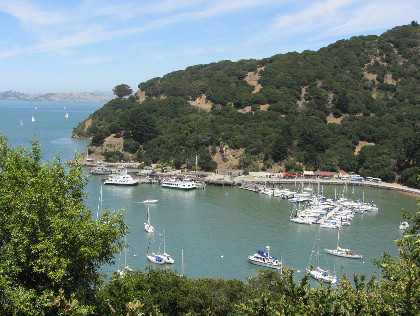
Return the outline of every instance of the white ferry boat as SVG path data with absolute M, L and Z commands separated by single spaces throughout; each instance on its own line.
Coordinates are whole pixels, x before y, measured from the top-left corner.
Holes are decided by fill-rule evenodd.
M 265 248 L 268 250 L 261 249 L 257 249 L 257 253 L 248 257 L 249 262 L 253 264 L 261 266 L 275 269 L 279 269 L 282 267 L 282 263 L 276 258 L 271 257 L 269 253 L 270 247 L 268 246 Z
M 139 181 L 134 179 L 129 175 L 128 175 L 126 170 L 125 170 L 120 174 L 113 174 L 107 179 L 104 182 L 105 185 L 127 185 L 131 186 L 136 185 L 140 182 Z
M 170 179 L 166 179 L 162 180 L 161 185 L 162 187 L 169 188 L 173 188 L 177 189 L 186 190 L 196 189 L 197 187 L 195 182 L 191 180 L 188 179 L 180 180 L 173 178 L 168 178 Z

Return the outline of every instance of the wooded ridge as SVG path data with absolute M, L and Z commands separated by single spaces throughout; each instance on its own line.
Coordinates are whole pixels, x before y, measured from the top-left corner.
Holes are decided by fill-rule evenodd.
M 379 36 L 361 36 L 339 41 L 317 51 L 292 52 L 258 60 L 222 61 L 215 63 L 194 66 L 143 82 L 138 85 L 139 90 L 134 96 L 113 99 L 74 129 L 74 137 L 92 137 L 92 142 L 108 161 L 125 160 L 143 161 L 146 165 L 157 163 L 177 168 L 194 166 L 197 154 L 199 169 L 212 171 L 220 166 L 248 171 L 300 172 L 304 170 L 352 171 L 364 176 L 378 177 L 390 182 L 397 180 L 405 185 L 418 186 L 420 170 L 420 71 L 420 28 L 414 20 L 410 25 L 396 27 Z M 106 146 L 106 140 L 121 139 L 121 148 Z

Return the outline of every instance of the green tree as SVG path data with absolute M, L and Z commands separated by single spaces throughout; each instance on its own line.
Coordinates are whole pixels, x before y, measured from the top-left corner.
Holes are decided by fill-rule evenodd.
M 114 87 L 113 92 L 117 97 L 121 99 L 125 97 L 130 96 L 133 92 L 133 90 L 126 84 L 121 84 Z
M 34 315 L 55 314 L 77 305 L 80 310 L 91 311 L 95 290 L 102 280 L 98 270 L 101 265 L 112 263 L 114 254 L 122 249 L 122 238 L 126 233 L 126 227 L 122 215 L 106 210 L 98 220 L 93 219 L 91 211 L 83 204 L 87 194 L 84 191 L 87 181 L 83 174 L 82 168 L 76 165 L 69 166 L 63 165 L 57 156 L 51 163 L 42 163 L 42 155 L 38 143 L 33 140 L 30 152 L 23 148 L 13 149 L 5 137 L 0 135 L 0 315 Z M 61 306 L 59 302 L 69 302 Z
M 410 215 L 407 211 L 402 211 L 404 218 L 406 218 L 410 224 L 410 228 L 406 230 L 403 237 L 395 242 L 399 247 L 399 257 L 393 260 L 390 255 L 386 253 L 382 256 L 381 260 L 374 260 L 375 264 L 380 268 L 385 280 L 379 284 L 379 288 L 382 293 L 387 305 L 387 311 L 399 315 L 419 315 L 420 313 L 420 227 L 420 202 L 419 209 L 415 215 Z

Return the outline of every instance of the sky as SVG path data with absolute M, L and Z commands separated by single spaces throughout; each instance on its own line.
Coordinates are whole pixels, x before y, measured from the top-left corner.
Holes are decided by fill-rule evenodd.
M 379 35 L 396 26 L 409 24 L 420 17 L 420 2 L 416 0 L 298 0 L 67 0 L 0 0 L 0 92 L 11 90 L 28 93 L 111 91 L 118 84 L 128 84 L 135 92 L 140 82 L 198 64 L 206 64 L 223 60 L 259 59 L 294 51 L 301 52 L 307 49 L 315 51 L 339 40 L 361 35 Z

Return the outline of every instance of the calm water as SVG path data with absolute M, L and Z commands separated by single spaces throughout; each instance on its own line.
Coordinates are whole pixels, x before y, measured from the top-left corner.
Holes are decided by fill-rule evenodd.
M 241 190 L 236 187 L 219 187 L 209 186 L 205 189 L 186 192 L 168 189 L 163 190 L 157 185 L 142 184 L 136 187 L 123 187 L 103 186 L 103 206 L 126 213 L 126 220 L 130 227 L 130 234 L 127 238 L 129 249 L 126 254 L 127 262 L 133 268 L 143 270 L 151 264 L 145 256 L 152 237 L 143 230 L 148 208 L 141 202 L 147 198 L 158 199 L 158 204 L 150 205 L 151 223 L 155 226 L 154 248 L 163 250 L 162 231 L 166 230 L 166 251 L 175 258 L 175 265 L 165 267 L 181 272 L 181 250 L 184 250 L 184 270 L 189 278 L 211 277 L 220 278 L 236 278 L 244 280 L 249 276 L 255 276 L 262 268 L 247 263 L 247 257 L 257 249 L 270 245 L 272 255 L 283 259 L 285 264 L 296 270 L 296 276 L 303 276 L 309 261 L 319 225 L 302 225 L 291 223 L 289 219 L 294 205 L 286 200 Z M 361 199 L 364 191 L 364 201 L 375 201 L 380 211 L 356 215 L 350 226 L 342 227 L 340 234 L 340 246 L 353 249 L 365 257 L 361 260 L 354 260 L 325 255 L 320 257 L 320 265 L 336 271 L 341 276 L 341 265 L 348 274 L 365 272 L 369 277 L 376 269 L 371 260 L 378 259 L 386 251 L 395 257 L 398 252 L 394 241 L 403 235 L 397 226 L 402 220 L 401 211 L 402 207 L 414 215 L 417 209 L 417 199 L 391 191 L 349 186 L 347 190 L 347 197 Z M 9 138 L 13 145 L 27 145 L 34 135 L 39 140 L 46 159 L 51 159 L 58 150 L 63 161 L 72 159 L 75 151 L 82 152 L 88 142 L 70 138 L 73 127 L 102 105 L 101 103 L 72 103 L 54 102 L 36 103 L 0 101 L 0 132 Z M 90 196 L 86 202 L 96 216 L 100 191 L 102 183 L 100 176 L 92 176 L 87 187 Z M 337 242 L 337 229 L 321 229 L 321 250 L 325 247 L 335 247 Z M 102 268 L 108 274 L 124 266 L 124 253 L 115 258 L 115 265 Z M 323 186 L 326 197 L 343 192 L 343 186 Z M 32 113 L 37 118 L 35 124 L 30 121 Z M 70 117 L 65 120 L 65 105 Z M 24 125 L 18 124 L 22 116 Z M 312 264 L 316 265 L 314 258 Z

